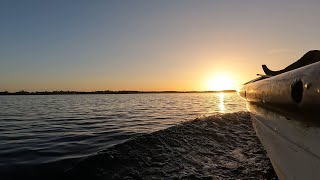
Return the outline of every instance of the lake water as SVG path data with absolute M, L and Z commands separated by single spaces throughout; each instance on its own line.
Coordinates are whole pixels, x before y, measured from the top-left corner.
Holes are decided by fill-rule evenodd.
M 181 122 L 194 119 L 203 116 L 207 116 L 218 113 L 229 113 L 246 110 L 245 102 L 238 97 L 236 93 L 180 93 L 178 94 L 117 94 L 95 95 L 85 95 L 13 96 L 0 96 L 0 175 L 9 175 L 21 171 L 27 171 L 31 174 L 35 168 L 39 168 L 45 171 L 50 171 L 54 172 L 69 168 L 72 164 L 89 155 L 125 141 L 134 136 L 159 130 L 172 126 Z

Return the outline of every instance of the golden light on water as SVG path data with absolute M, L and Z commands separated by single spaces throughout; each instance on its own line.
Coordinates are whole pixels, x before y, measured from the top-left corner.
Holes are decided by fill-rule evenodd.
M 234 81 L 230 76 L 226 75 L 217 75 L 212 78 L 212 79 L 208 81 L 208 88 L 206 89 L 213 91 L 233 90 L 234 90 L 236 89 L 236 85 Z
M 225 93 L 221 92 L 219 94 L 219 109 L 220 113 L 224 113 L 225 112 L 224 99 L 224 94 Z

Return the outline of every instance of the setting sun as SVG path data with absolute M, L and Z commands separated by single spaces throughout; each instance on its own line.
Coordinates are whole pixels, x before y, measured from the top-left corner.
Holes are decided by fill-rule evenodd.
M 234 90 L 236 88 L 235 81 L 234 83 L 233 79 L 226 75 L 216 75 L 218 76 L 214 76 L 208 83 L 208 89 L 214 91 L 230 90 Z

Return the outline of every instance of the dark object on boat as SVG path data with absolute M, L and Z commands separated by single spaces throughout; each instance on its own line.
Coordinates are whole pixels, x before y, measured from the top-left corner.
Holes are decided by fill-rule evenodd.
M 289 71 L 305 66 L 313 63 L 318 62 L 320 61 L 320 51 L 318 50 L 313 50 L 306 53 L 306 54 L 294 63 L 283 69 L 278 71 L 273 71 L 269 69 L 266 65 L 262 65 L 263 71 L 264 71 L 266 75 L 273 76 Z

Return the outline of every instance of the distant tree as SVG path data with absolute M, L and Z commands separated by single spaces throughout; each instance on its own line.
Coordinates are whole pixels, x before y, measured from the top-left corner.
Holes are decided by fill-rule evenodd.
M 29 92 L 27 91 L 21 90 L 17 92 L 15 93 L 17 94 L 29 94 Z
M 2 91 L 4 92 L 0 92 L 0 94 L 4 95 L 5 94 L 9 94 L 9 92 L 7 91 Z

